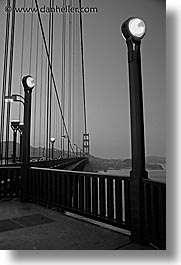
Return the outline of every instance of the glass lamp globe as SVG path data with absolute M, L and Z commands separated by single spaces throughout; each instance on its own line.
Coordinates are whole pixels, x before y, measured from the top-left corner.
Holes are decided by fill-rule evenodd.
M 145 23 L 142 19 L 136 18 L 134 18 L 130 20 L 128 24 L 129 30 L 130 32 L 134 37 L 141 38 L 143 37 L 146 31 L 146 27 Z

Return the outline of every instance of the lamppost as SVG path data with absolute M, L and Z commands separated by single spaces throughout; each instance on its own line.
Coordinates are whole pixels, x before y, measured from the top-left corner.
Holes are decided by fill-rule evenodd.
M 28 202 L 29 200 L 29 189 L 28 191 L 29 183 L 29 172 L 30 152 L 30 137 L 31 117 L 31 97 L 32 91 L 35 85 L 34 79 L 29 75 L 22 77 L 22 84 L 24 88 L 25 95 L 24 100 L 25 104 L 24 105 L 24 122 L 23 141 L 23 147 L 22 166 L 22 190 L 21 201 L 24 202 Z
M 143 182 L 144 178 L 148 178 L 148 175 L 145 169 L 145 151 L 144 128 L 143 106 L 142 85 L 141 62 L 141 53 L 140 51 L 141 41 L 144 36 L 146 32 L 146 26 L 144 21 L 139 18 L 131 17 L 125 21 L 122 25 L 121 29 L 123 36 L 126 40 L 128 51 L 129 78 L 130 102 L 131 129 L 132 168 L 130 173 L 131 181 L 130 185 L 131 213 L 131 234 L 132 238 L 138 242 L 144 243 L 143 236 L 143 216 L 144 212 L 143 197 Z
M 18 127 L 20 134 L 20 162 L 22 162 L 22 152 L 23 142 L 23 138 L 24 124 L 22 123 L 20 123 Z
M 50 141 L 52 145 L 52 159 L 53 161 L 54 153 L 54 147 L 55 139 L 56 138 L 52 137 L 51 136 Z
M 29 180 L 28 175 L 29 177 L 29 172 L 30 150 L 30 136 L 31 116 L 31 97 L 32 91 L 35 85 L 34 79 L 29 75 L 27 75 L 22 78 L 22 83 L 24 90 L 24 98 L 20 95 L 16 94 L 14 94 L 10 96 L 5 96 L 5 101 L 8 102 L 19 102 L 23 103 L 24 107 L 24 119 L 23 136 L 22 143 L 23 141 L 22 148 L 22 163 L 21 174 L 22 178 L 21 180 L 22 188 L 21 201 L 24 202 L 28 202 L 29 200 L 29 193 L 28 188 L 29 184 Z
M 16 163 L 16 146 L 17 136 L 17 132 L 19 127 L 19 123 L 21 122 L 17 121 L 11 121 L 11 127 L 13 131 L 13 163 Z
M 73 144 L 76 148 L 76 152 L 75 153 L 77 158 L 78 156 L 78 148 L 77 144 Z
M 62 138 L 67 139 L 67 143 L 68 155 L 68 159 L 69 157 L 69 140 L 67 136 L 65 135 L 63 135 Z
M 24 99 L 25 101 L 24 97 L 18 94 L 11 94 L 13 95 L 6 96 L 5 95 L 4 100 L 7 104 L 7 102 L 11 103 L 12 102 L 20 102 L 24 105 L 25 104 Z M 14 143 L 14 148 L 16 148 L 15 145 Z M 17 133 L 17 130 L 16 131 Z M 15 137 L 15 134 L 14 135 Z

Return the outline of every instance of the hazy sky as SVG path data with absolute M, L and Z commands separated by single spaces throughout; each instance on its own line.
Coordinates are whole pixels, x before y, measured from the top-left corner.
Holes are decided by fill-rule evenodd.
M 144 103 L 145 119 L 146 155 L 152 155 L 165 156 L 166 152 L 165 141 L 165 20 L 166 16 L 165 1 L 157 0 L 83 0 L 81 6 L 97 7 L 99 13 L 95 14 L 83 14 L 85 69 L 87 116 L 88 130 L 90 134 L 90 143 L 91 153 L 97 156 L 109 158 L 121 158 L 130 157 L 130 128 L 129 105 L 129 86 L 128 81 L 127 48 L 125 42 L 120 33 L 120 26 L 124 20 L 130 17 L 136 16 L 144 19 L 147 26 L 147 33 L 142 42 L 142 62 Z M 21 38 L 22 30 L 21 26 L 22 15 L 17 14 L 16 33 L 16 45 L 15 60 L 17 63 L 13 73 L 14 83 L 16 87 L 18 86 L 19 78 L 15 78 L 15 73 L 20 71 L 20 59 L 21 50 L 17 40 Z M 54 61 L 55 75 L 56 80 L 60 80 L 59 72 L 60 68 L 60 63 L 57 58 L 61 47 L 56 41 L 61 38 L 60 23 L 55 23 L 55 31 L 54 35 L 55 51 Z M 2 73 L 4 43 L 5 14 L 2 9 L 6 1 L 1 1 L 0 26 L 1 39 L 0 46 L 0 69 Z M 62 5 L 62 1 L 55 1 L 56 4 Z M 35 44 L 36 35 L 34 32 L 34 46 Z M 40 4 L 48 1 L 40 0 Z M 57 21 L 61 14 L 56 16 Z M 41 94 L 36 94 L 39 99 Z M 23 0 L 17 0 L 18 4 Z M 27 66 L 24 72 L 27 73 Z M 25 50 L 29 48 L 25 45 Z M 26 28 L 27 33 L 30 31 Z
M 137 16 L 143 18 L 147 25 L 147 34 L 142 42 L 142 54 L 143 86 L 144 100 L 146 139 L 146 155 L 165 155 L 165 17 L 166 13 L 165 8 L 165 1 L 153 0 L 131 0 L 123 1 L 117 0 L 111 1 L 107 0 L 103 1 L 99 0 L 91 1 L 84 1 L 85 4 L 92 4 L 96 6 L 99 11 L 97 15 L 84 15 L 85 63 L 86 61 L 86 85 L 88 109 L 88 125 L 91 137 L 91 150 L 94 154 L 107 157 L 122 157 L 129 156 L 130 152 L 130 131 L 129 108 L 128 82 L 127 59 L 127 50 L 125 42 L 120 33 L 120 24 L 126 19 L 132 16 Z

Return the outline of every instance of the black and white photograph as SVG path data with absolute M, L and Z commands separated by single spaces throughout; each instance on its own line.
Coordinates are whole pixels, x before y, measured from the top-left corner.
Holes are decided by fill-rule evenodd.
M 166 222 L 166 170 L 167 166 L 166 149 L 166 1 L 162 0 L 7 0 L 0 0 L 0 7 L 0 220 L 0 250 L 114 250 L 121 251 L 125 250 L 158 251 L 167 249 Z

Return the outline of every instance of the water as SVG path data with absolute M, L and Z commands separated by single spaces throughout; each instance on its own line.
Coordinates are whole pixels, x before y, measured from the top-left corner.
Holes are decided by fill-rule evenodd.
M 149 179 L 160 182 L 166 183 L 166 171 L 165 169 L 163 170 L 147 170 Z M 130 169 L 124 169 L 120 170 L 108 170 L 107 172 L 101 171 L 97 172 L 99 173 L 113 175 L 124 176 L 128 176 L 129 178 L 130 174 Z

